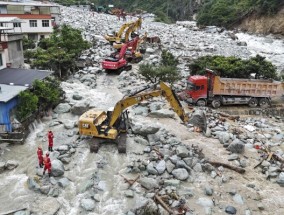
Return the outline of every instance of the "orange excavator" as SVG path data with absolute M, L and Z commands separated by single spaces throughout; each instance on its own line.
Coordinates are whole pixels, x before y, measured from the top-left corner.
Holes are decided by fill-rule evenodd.
M 119 52 L 112 53 L 111 55 L 102 62 L 102 66 L 104 70 L 105 69 L 106 72 L 115 71 L 121 72 L 121 71 L 125 70 L 127 71 L 132 69 L 132 66 L 127 63 L 131 61 L 134 59 L 138 58 L 139 56 L 136 57 L 135 52 L 139 39 L 139 37 L 135 37 L 134 39 L 124 44 L 121 48 Z M 128 51 L 128 48 L 131 48 L 131 51 Z

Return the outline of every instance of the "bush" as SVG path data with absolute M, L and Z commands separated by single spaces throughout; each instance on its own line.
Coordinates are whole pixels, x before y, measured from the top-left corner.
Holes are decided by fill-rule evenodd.
M 164 66 L 170 66 L 177 67 L 177 66 L 179 62 L 178 63 L 178 59 L 175 58 L 172 53 L 169 52 L 165 50 L 162 50 L 161 58 L 162 56 L 161 64 Z
M 274 79 L 278 79 L 277 75 L 276 68 L 271 62 L 266 61 L 264 57 L 258 55 L 248 60 L 243 60 L 239 58 L 234 57 L 214 56 L 206 56 L 199 58 L 189 65 L 189 69 L 191 70 L 191 75 L 199 74 L 204 76 L 205 72 L 205 69 L 208 68 L 217 72 L 221 77 L 236 78 L 249 78 L 252 73 L 256 74 L 255 78 L 263 78 L 267 79 L 271 78 Z
M 21 121 L 23 120 L 37 110 L 38 101 L 38 97 L 32 93 L 28 91 L 22 91 L 19 95 L 19 102 L 16 109 L 16 116 L 19 121 Z
M 28 49 L 34 49 L 36 46 L 35 42 L 31 39 L 29 39 L 25 37 L 24 36 L 22 41 L 23 43 L 23 49 L 24 51 Z

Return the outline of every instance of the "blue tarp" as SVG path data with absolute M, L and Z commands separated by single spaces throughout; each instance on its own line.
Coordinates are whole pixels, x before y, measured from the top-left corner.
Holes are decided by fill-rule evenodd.
M 0 102 L 0 125 L 5 125 L 6 129 L 6 132 L 12 132 L 12 125 L 10 121 L 10 113 L 11 109 L 13 109 L 17 104 L 17 98 L 14 98 L 12 99 L 6 103 Z

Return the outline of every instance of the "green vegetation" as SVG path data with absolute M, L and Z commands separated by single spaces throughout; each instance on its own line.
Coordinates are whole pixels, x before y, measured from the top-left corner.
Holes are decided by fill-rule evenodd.
M 197 21 L 199 25 L 212 25 L 229 27 L 230 25 L 234 24 L 252 12 L 256 13 L 260 15 L 270 15 L 274 14 L 284 5 L 282 0 L 237 0 L 239 1 L 233 0 L 207 0 L 204 4 L 199 12 L 197 17 Z
M 201 75 L 205 74 L 205 69 L 207 68 L 217 72 L 221 77 L 236 78 L 249 78 L 251 73 L 255 73 L 256 74 L 255 78 L 261 78 L 270 79 L 268 78 L 276 79 L 280 79 L 277 75 L 276 68 L 273 64 L 267 61 L 264 57 L 258 55 L 255 57 L 251 58 L 248 60 L 243 60 L 239 58 L 234 57 L 214 56 L 206 56 L 199 58 L 189 65 L 191 71 L 191 75 L 199 74 Z
M 73 70 L 75 66 L 74 61 L 80 54 L 84 50 L 90 47 L 90 44 L 86 41 L 83 40 L 82 36 L 80 31 L 71 27 L 67 25 L 64 25 L 59 28 L 55 29 L 49 38 L 44 39 L 40 41 L 39 46 L 36 50 L 31 51 L 29 50 L 25 51 L 24 55 L 27 60 L 31 62 L 31 66 L 34 68 L 45 69 L 49 69 L 55 71 L 57 76 L 61 77 L 66 75 L 68 71 Z
M 19 102 L 16 111 L 16 115 L 17 119 L 21 121 L 37 110 L 38 103 L 38 99 L 37 96 L 32 93 L 28 91 L 24 91 L 19 94 Z
M 161 58 L 162 56 L 161 64 L 157 67 L 154 66 L 149 64 L 141 64 L 139 67 L 139 73 L 143 76 L 145 80 L 150 82 L 153 83 L 157 83 L 161 81 L 167 82 L 171 84 L 180 79 L 180 75 L 178 69 L 177 70 L 178 61 L 171 53 L 164 50 L 162 52 Z
M 26 38 L 28 37 L 23 37 L 23 50 L 32 49 L 34 49 L 36 46 L 35 42 L 31 39 Z
M 33 113 L 38 110 L 47 110 L 47 109 L 52 107 L 58 103 L 60 99 L 62 92 L 59 81 L 53 78 L 48 78 L 44 81 L 36 80 L 33 82 L 31 91 L 24 91 L 19 94 L 19 102 L 17 106 L 16 113 L 17 119 L 21 121 L 25 119 Z

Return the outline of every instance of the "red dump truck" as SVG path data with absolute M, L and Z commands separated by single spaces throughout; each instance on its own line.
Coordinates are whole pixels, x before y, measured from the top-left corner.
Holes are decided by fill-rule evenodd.
M 187 81 L 187 86 L 185 91 L 180 95 L 182 99 L 186 100 L 190 103 L 200 106 L 204 106 L 210 104 L 216 109 L 222 105 L 241 104 L 247 104 L 251 107 L 255 107 L 259 105 L 261 107 L 267 107 L 271 105 L 271 98 L 283 95 L 284 91 L 284 83 L 276 81 L 270 80 L 248 79 L 222 78 L 218 76 L 211 70 L 207 70 L 207 76 L 201 76 L 197 75 L 189 77 Z

